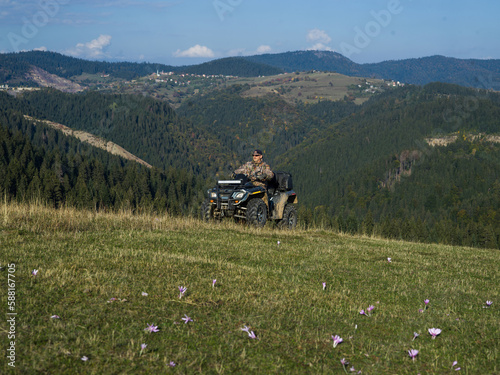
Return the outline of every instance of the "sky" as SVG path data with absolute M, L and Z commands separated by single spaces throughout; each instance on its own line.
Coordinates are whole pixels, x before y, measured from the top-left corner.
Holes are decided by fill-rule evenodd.
M 195 64 L 220 58 L 302 50 L 324 50 L 338 52 L 357 63 L 369 63 L 439 55 L 467 59 L 500 59 L 500 21 L 500 2 L 495 0 L 246 0 L 144 0 L 0 0 L 0 53 L 36 50 L 51 51 L 89 60 L 148 62 L 178 66 Z

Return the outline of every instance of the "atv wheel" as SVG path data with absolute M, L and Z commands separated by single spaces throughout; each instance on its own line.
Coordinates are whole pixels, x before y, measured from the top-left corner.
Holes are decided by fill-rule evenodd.
M 257 227 L 262 227 L 265 225 L 267 218 L 267 207 L 263 200 L 259 198 L 254 198 L 248 202 L 246 216 L 247 221 L 248 225 L 253 225 Z
M 212 204 L 207 200 L 206 200 L 202 203 L 201 207 L 200 212 L 201 210 L 201 217 L 203 221 L 213 221 L 214 219 L 214 209 Z
M 294 205 L 290 204 L 287 204 L 284 209 L 283 214 L 283 219 L 278 222 L 278 227 L 281 229 L 293 229 L 296 227 L 298 218 L 297 211 Z

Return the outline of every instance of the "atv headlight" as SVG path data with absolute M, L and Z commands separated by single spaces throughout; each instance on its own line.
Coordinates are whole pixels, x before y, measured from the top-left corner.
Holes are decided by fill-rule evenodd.
M 217 193 L 215 192 L 210 192 L 209 197 L 211 198 L 215 198 L 213 199 L 217 198 Z
M 237 192 L 233 193 L 233 194 L 232 198 L 236 200 L 239 200 L 243 198 L 245 194 L 245 192 Z

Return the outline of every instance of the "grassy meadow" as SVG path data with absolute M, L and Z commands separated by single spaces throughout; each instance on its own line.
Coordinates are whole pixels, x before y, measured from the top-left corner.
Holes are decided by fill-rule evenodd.
M 342 374 L 500 374 L 500 286 L 499 279 L 500 251 L 411 243 L 364 237 L 354 237 L 318 230 L 279 231 L 273 228 L 258 230 L 231 223 L 207 224 L 197 220 L 148 215 L 98 213 L 68 209 L 53 210 L 39 205 L 0 204 L 0 304 L 3 318 L 0 324 L 1 374 L 136 374 L 140 373 L 173 374 Z M 427 331 L 436 327 L 442 332 L 434 338 Z M 420 351 L 413 360 L 407 352 L 413 349 Z M 343 340 L 334 347 L 335 334 Z M 14 352 L 14 361 L 5 357 Z M 182 294 L 178 287 L 188 288 Z

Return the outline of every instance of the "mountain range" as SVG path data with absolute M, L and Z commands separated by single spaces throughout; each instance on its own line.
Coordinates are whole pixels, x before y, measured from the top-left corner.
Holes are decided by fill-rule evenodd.
M 15 84 L 24 81 L 32 65 L 64 78 L 69 78 L 86 73 L 92 74 L 105 72 L 119 78 L 130 79 L 151 74 L 159 70 L 203 74 L 215 74 L 248 77 L 279 74 L 285 72 L 316 70 L 334 72 L 349 76 L 368 77 L 398 81 L 409 84 L 423 85 L 433 82 L 449 83 L 489 90 L 500 91 L 500 59 L 462 59 L 440 56 L 433 56 L 400 60 L 383 61 L 378 63 L 358 64 L 338 53 L 329 51 L 300 51 L 218 59 L 203 64 L 188 66 L 174 66 L 157 63 L 144 63 L 89 61 L 66 56 L 53 52 L 32 51 L 27 52 L 0 54 L 0 84 Z

